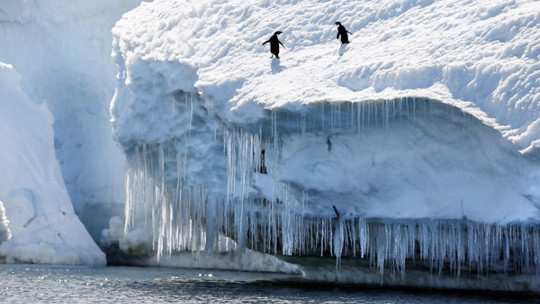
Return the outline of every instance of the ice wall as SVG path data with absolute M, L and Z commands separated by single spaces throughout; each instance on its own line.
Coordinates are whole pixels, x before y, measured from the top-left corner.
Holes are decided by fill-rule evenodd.
M 5 209 L 2 202 L 0 202 L 0 244 L 5 241 L 10 239 L 11 237 L 11 232 L 8 226 L 9 222 L 6 217 L 5 214 Z
M 283 111 L 269 113 L 267 121 L 255 129 L 240 128 L 218 121 L 203 110 L 200 98 L 183 94 L 184 101 L 178 103 L 178 96 L 161 100 L 152 106 L 154 114 L 167 108 L 177 119 L 153 121 L 162 128 L 173 125 L 174 135 L 165 142 L 138 144 L 126 141 L 127 177 L 126 232 L 127 236 L 144 222 L 151 222 L 154 244 L 158 257 L 184 251 L 218 251 L 251 249 L 277 255 L 352 257 L 367 259 L 383 275 L 386 268 L 403 273 L 410 259 L 438 274 L 449 272 L 459 277 L 462 273 L 491 274 L 495 273 L 536 274 L 539 256 L 538 227 L 538 209 L 523 193 L 530 185 L 527 167 L 532 164 L 496 131 L 460 110 L 433 100 L 410 98 L 378 102 L 310 105 L 306 114 Z M 237 243 L 232 247 L 223 245 L 219 240 L 224 236 L 232 237 Z M 223 141 L 222 149 L 207 149 L 210 143 L 217 145 Z M 220 126 L 213 130 L 206 125 L 213 121 Z M 219 184 L 217 178 L 228 182 Z
M 9 65 L 0 62 L 0 120 L 2 124 L 0 131 L 0 197 L 2 201 L 0 205 L 0 234 L 2 242 L 0 246 L 0 261 L 7 262 L 70 264 L 105 264 L 105 256 L 97 246 L 75 214 L 69 198 L 55 153 L 53 139 L 52 116 L 46 107 L 37 105 L 25 95 L 20 85 L 20 75 Z M 11 230 L 11 239 L 7 242 L 5 236 L 9 236 Z
M 533 1 L 456 3 L 449 1 L 388 1 L 335 3 L 323 1 L 274 1 L 270 2 L 220 1 L 158 1 L 143 4 L 123 17 L 114 28 L 113 53 L 119 68 L 118 83 L 112 105 L 114 135 L 126 154 L 126 235 L 142 226 L 151 227 L 157 257 L 184 251 L 225 251 L 221 238 L 233 238 L 234 248 L 240 252 L 246 248 L 283 256 L 320 256 L 341 258 L 356 258 L 377 270 L 379 280 L 396 283 L 387 277 L 398 272 L 404 279 L 409 262 L 428 272 L 458 278 L 496 275 L 533 278 L 525 288 L 518 283 L 500 287 L 488 283 L 482 288 L 538 290 L 539 166 L 536 158 L 538 91 L 534 83 L 538 80 L 537 15 L 532 11 Z M 261 44 L 277 29 L 286 47 L 279 59 L 270 60 Z M 338 20 L 349 26 L 352 43 L 339 48 L 333 23 Z M 499 33 L 512 32 L 503 38 L 492 31 L 494 24 L 504 24 Z M 438 286 L 428 280 L 416 286 Z
M 0 61 L 12 64 L 21 76 L 21 86 L 25 93 L 38 104 L 46 103 L 54 117 L 54 144 L 64 179 L 76 212 L 95 239 L 99 241 L 102 229 L 106 227 L 111 216 L 121 214 L 124 200 L 123 185 L 123 158 L 111 135 L 109 104 L 114 92 L 115 65 L 110 55 L 112 36 L 110 30 L 121 15 L 138 5 L 141 0 L 95 1 L 79 1 L 5 0 L 0 7 Z

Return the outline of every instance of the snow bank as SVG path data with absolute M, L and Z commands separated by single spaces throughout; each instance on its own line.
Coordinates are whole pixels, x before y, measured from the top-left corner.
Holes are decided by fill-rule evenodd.
M 105 256 L 99 249 L 75 214 L 65 187 L 53 145 L 52 117 L 47 108 L 38 106 L 25 95 L 20 86 L 20 75 L 9 65 L 0 62 L 0 120 L 2 124 L 0 131 L 0 173 L 0 201 L 0 236 L 6 236 L 6 227 L 8 220 L 12 236 L 10 240 L 0 243 L 0 260 L 10 262 L 69 264 L 105 264 Z
M 37 103 L 46 103 L 54 118 L 53 128 L 56 153 L 69 194 L 77 213 L 95 239 L 99 240 L 102 229 L 106 228 L 110 217 L 122 213 L 124 197 L 123 188 L 123 158 L 111 135 L 109 103 L 114 93 L 116 68 L 110 55 L 112 38 L 110 30 L 123 13 L 135 7 L 141 0 L 96 1 L 40 0 L 20 1 L 16 0 L 5 0 L 0 7 L 0 61 L 11 63 L 21 75 L 21 86 L 26 94 Z

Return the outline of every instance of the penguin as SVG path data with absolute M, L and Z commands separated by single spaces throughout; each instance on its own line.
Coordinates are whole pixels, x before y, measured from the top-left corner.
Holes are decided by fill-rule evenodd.
M 284 46 L 278 38 L 278 35 L 283 33 L 280 31 L 276 31 L 271 38 L 263 43 L 263 45 L 269 42 L 270 42 L 270 50 L 273 55 L 275 55 L 275 57 L 279 59 L 279 44 L 281 44 L 284 48 Z
M 352 34 L 351 32 L 347 31 L 345 27 L 339 22 L 335 22 L 336 25 L 338 25 L 338 31 L 337 38 L 335 39 L 339 39 L 341 35 L 341 41 L 342 45 L 345 44 L 349 43 L 348 37 L 348 33 L 351 34 Z

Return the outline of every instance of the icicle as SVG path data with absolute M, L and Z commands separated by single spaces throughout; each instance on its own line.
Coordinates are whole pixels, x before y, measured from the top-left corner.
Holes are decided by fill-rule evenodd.
M 254 182 L 262 164 L 261 151 L 265 149 L 265 162 L 271 180 L 280 181 L 276 168 L 280 165 L 280 138 L 283 128 L 280 123 L 283 118 L 288 120 L 287 126 L 294 128 L 305 137 L 309 131 L 321 132 L 324 139 L 336 132 L 360 134 L 374 127 L 388 128 L 391 121 L 406 119 L 411 122 L 417 114 L 432 117 L 441 107 L 437 103 L 415 98 L 401 98 L 392 100 L 341 105 L 321 105 L 317 110 L 301 116 L 271 112 L 269 125 L 260 125 L 253 133 L 240 127 L 222 126 L 223 148 L 227 163 L 227 180 L 223 187 L 224 197 L 216 197 L 201 185 L 191 184 L 188 170 L 190 158 L 187 143 L 190 139 L 195 115 L 196 101 L 193 96 L 185 93 L 183 106 L 181 99 L 173 97 L 173 116 L 176 107 L 182 108 L 189 117 L 188 133 L 168 143 L 146 143 L 131 147 L 126 154 L 126 185 L 125 234 L 134 228 L 138 216 L 149 220 L 154 233 L 154 245 L 159 259 L 176 251 L 192 251 L 237 250 L 241 253 L 247 247 L 271 254 L 335 256 L 338 270 L 342 257 L 350 256 L 366 260 L 379 271 L 382 281 L 386 272 L 404 275 L 409 261 L 426 268 L 438 275 L 451 273 L 459 277 L 468 273 L 482 276 L 492 273 L 540 275 L 540 227 L 536 225 L 495 225 L 473 222 L 465 219 L 449 220 L 398 220 L 387 222 L 380 219 L 354 218 L 309 217 L 306 212 L 309 201 L 309 193 L 295 189 L 287 183 L 273 183 L 271 197 L 252 197 Z M 463 114 L 462 124 L 470 124 L 470 115 Z M 235 243 L 219 241 L 225 236 L 235 239 Z M 216 139 L 218 126 L 214 124 L 213 134 Z

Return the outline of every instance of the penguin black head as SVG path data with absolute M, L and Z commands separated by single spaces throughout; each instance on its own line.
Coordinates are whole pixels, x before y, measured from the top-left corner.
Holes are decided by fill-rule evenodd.
M 335 22 L 336 25 L 341 25 L 341 23 L 339 22 Z
M 281 31 L 277 31 L 273 34 L 276 35 L 278 35 L 283 33 Z

